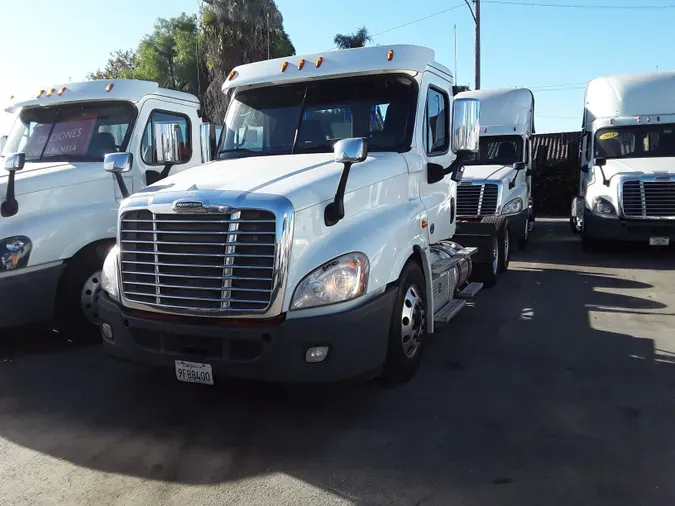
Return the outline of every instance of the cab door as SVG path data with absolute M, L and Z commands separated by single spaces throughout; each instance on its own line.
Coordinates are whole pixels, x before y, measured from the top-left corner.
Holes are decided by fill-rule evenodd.
M 152 98 L 144 102 L 139 113 L 134 134 L 129 149 L 133 156 L 133 169 L 128 175 L 132 178 L 135 192 L 148 185 L 193 166 L 201 162 L 201 151 L 194 148 L 195 142 L 199 140 L 199 126 L 195 120 L 195 109 L 191 106 Z M 165 164 L 157 162 L 156 126 L 161 124 L 177 124 L 179 128 L 179 143 L 180 161 L 174 164 L 167 171 Z
M 417 141 L 421 147 L 419 151 L 423 160 L 424 169 L 420 174 L 419 186 L 421 199 L 427 211 L 429 240 L 433 243 L 443 239 L 448 239 L 455 233 L 456 185 L 451 179 L 449 168 L 454 158 L 450 145 L 451 129 L 451 81 L 432 71 L 426 71 L 420 88 L 423 104 L 418 108 Z M 429 183 L 428 176 L 430 163 L 439 165 L 446 169 L 443 179 Z

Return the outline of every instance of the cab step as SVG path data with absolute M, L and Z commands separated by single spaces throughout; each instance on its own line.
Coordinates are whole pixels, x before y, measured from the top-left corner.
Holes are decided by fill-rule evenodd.
M 483 282 L 471 282 L 465 287 L 457 293 L 456 297 L 462 299 L 469 299 L 474 297 L 483 287 Z
M 466 304 L 466 300 L 460 299 L 452 299 L 446 304 L 437 311 L 434 315 L 434 323 L 443 324 L 447 323 L 458 313 L 463 309 Z

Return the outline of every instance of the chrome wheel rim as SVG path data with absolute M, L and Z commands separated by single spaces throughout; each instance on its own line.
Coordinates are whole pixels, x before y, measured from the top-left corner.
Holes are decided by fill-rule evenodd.
M 425 327 L 425 307 L 421 292 L 416 285 L 411 285 L 408 289 L 405 296 L 402 307 L 401 322 L 401 330 L 402 346 L 404 354 L 409 358 L 413 358 L 417 353 L 420 347 Z
M 81 293 L 81 308 L 85 316 L 92 324 L 99 324 L 98 313 L 98 301 L 101 289 L 101 271 L 97 271 L 90 276 L 84 284 Z
M 524 239 L 527 240 L 529 235 L 530 225 L 530 224 L 529 220 L 526 220 L 525 227 L 525 232 Z

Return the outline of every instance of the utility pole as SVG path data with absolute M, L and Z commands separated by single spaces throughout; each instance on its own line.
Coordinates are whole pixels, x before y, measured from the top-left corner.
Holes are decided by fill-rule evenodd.
M 475 23 L 475 89 L 480 90 L 481 51 L 480 53 L 480 0 L 472 0 L 475 8 L 472 8 L 468 0 L 464 0 L 471 13 Z
M 267 58 L 269 61 L 270 57 L 270 33 L 269 16 L 269 12 L 267 12 L 267 17 L 266 15 L 267 21 Z
M 455 84 L 458 84 L 457 67 L 457 53 L 458 55 L 457 48 L 457 27 L 458 26 L 454 25 L 454 72 Z
M 475 80 L 475 89 L 480 90 L 481 72 L 481 55 L 480 40 L 481 36 L 480 29 L 480 0 L 474 0 L 475 12 Z

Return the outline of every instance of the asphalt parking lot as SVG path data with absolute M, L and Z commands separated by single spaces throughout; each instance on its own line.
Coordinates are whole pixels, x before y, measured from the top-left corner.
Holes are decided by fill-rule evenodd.
M 280 387 L 230 381 L 215 387 L 179 384 L 170 376 L 109 360 L 98 345 L 78 345 L 59 335 L 26 332 L 4 338 L 0 360 L 0 504 L 195 505 L 349 504 L 360 505 L 612 505 L 673 505 L 675 493 L 675 251 L 635 247 L 615 249 L 595 255 L 584 254 L 565 221 L 538 221 L 535 237 L 526 252 L 519 252 L 496 288 L 479 293 L 475 305 L 460 313 L 450 327 L 427 345 L 421 371 L 408 385 L 386 390 L 374 382 L 359 386 L 327 388 Z

